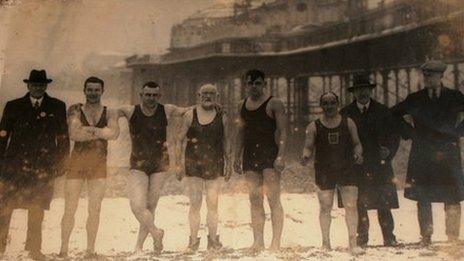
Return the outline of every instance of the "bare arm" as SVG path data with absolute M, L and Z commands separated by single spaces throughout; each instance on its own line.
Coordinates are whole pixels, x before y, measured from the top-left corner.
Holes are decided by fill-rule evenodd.
M 179 107 L 175 105 L 169 104 L 165 104 L 166 113 L 170 116 L 176 117 L 180 117 L 184 116 L 184 114 L 190 110 L 191 110 L 196 106 L 184 107 Z
M 315 122 L 313 120 L 307 127 L 305 133 L 305 139 L 304 144 L 303 153 L 302 157 L 300 161 L 300 164 L 304 166 L 308 164 L 309 160 L 310 161 L 314 154 L 314 148 L 315 144 L 316 132 Z
M 183 149 L 185 146 L 187 135 L 188 130 L 193 120 L 193 111 L 188 111 L 184 116 L 182 120 L 180 129 L 176 138 L 175 145 L 175 153 L 176 157 L 174 158 L 176 159 L 175 164 L 177 167 L 181 167 L 182 163 L 183 153 Z
M 236 128 L 235 141 L 235 161 L 234 168 L 235 172 L 240 173 L 242 173 L 242 169 L 241 165 L 242 161 L 242 156 L 244 148 L 244 129 L 245 125 L 240 113 L 244 101 L 243 101 L 238 104 L 236 118 L 234 119 L 234 123 Z
M 279 149 L 278 154 L 278 158 L 283 159 L 286 147 L 287 133 L 287 119 L 285 115 L 285 109 L 284 105 L 282 101 L 275 98 L 272 104 L 272 109 L 276 121 L 276 125 L 278 133 L 278 145 Z
M 315 122 L 311 122 L 307 127 L 305 133 L 305 138 L 303 152 L 303 157 L 307 158 L 311 158 L 312 157 L 314 153 L 315 139 L 316 135 L 316 131 Z
M 356 125 L 352 119 L 348 118 L 347 121 L 348 128 L 351 135 L 352 140 L 354 148 L 354 154 L 355 162 L 358 164 L 362 164 L 363 160 L 362 156 L 363 150 L 358 134 L 357 128 Z
M 110 140 L 116 140 L 119 135 L 119 130 L 118 119 L 119 114 L 118 110 L 109 110 L 108 108 L 108 113 L 107 118 L 108 122 L 106 127 L 102 128 L 96 128 L 95 132 L 95 136 L 101 139 Z
M 222 118 L 223 128 L 224 126 L 223 145 L 224 157 L 226 172 L 226 182 L 230 177 L 231 173 L 229 167 L 231 166 L 230 163 L 231 148 L 230 139 L 229 118 L 227 114 L 223 112 Z
M 122 117 L 124 117 L 129 121 L 134 111 L 135 107 L 136 106 L 130 105 L 125 105 L 117 109 L 117 117 L 118 119 Z
M 228 161 L 230 160 L 231 150 L 230 137 L 231 131 L 230 133 L 229 118 L 228 116 L 225 112 L 222 116 L 222 120 L 224 128 L 223 147 L 225 155 L 225 160 Z

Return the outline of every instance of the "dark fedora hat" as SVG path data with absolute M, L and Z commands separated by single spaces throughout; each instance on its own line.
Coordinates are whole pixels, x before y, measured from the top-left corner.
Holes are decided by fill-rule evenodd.
M 26 83 L 44 83 L 48 84 L 48 83 L 52 82 L 52 79 L 48 79 L 47 76 L 46 71 L 44 70 L 35 70 L 35 69 L 31 71 L 28 79 L 24 79 L 22 80 Z
M 348 91 L 351 92 L 355 89 L 362 88 L 375 88 L 376 86 L 376 84 L 372 83 L 371 82 L 368 74 L 357 74 L 353 76 L 353 85 L 348 88 Z

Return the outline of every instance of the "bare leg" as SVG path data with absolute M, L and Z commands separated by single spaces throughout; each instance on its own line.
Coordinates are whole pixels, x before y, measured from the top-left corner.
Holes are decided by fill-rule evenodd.
M 161 172 L 159 173 L 154 173 L 149 176 L 148 183 L 149 181 L 148 187 L 148 191 L 144 194 L 148 194 L 147 199 L 147 207 L 150 212 L 153 216 L 154 221 L 156 208 L 164 185 L 169 175 L 169 172 Z M 140 223 L 137 239 L 136 247 L 136 251 L 142 251 L 144 243 L 149 232 L 147 228 Z
M 91 254 L 95 253 L 95 246 L 96 238 L 99 226 L 101 207 L 102 200 L 103 200 L 106 188 L 106 178 L 102 178 L 100 179 L 96 179 L 88 180 L 88 216 L 86 225 L 87 235 L 87 253 Z
M 130 202 L 130 206 L 133 213 L 136 218 L 139 222 L 141 227 L 143 227 L 155 238 L 158 231 L 154 224 L 154 218 L 152 213 L 148 209 L 148 204 L 147 200 L 149 183 L 149 176 L 141 171 L 135 170 L 131 170 L 128 181 L 128 195 Z M 135 252 L 140 252 L 143 248 L 143 241 L 140 245 L 138 239 L 135 248 Z
M 64 197 L 65 201 L 64 212 L 61 223 L 61 245 L 60 254 L 66 255 L 68 251 L 69 245 L 69 241 L 74 225 L 74 218 L 76 210 L 77 209 L 82 187 L 84 180 L 82 179 L 65 179 L 65 193 Z
M 318 192 L 318 197 L 320 205 L 320 210 L 319 217 L 322 236 L 322 248 L 327 250 L 331 250 L 330 237 L 331 215 L 331 211 L 333 206 L 334 194 L 334 190 L 323 190 Z
M 270 249 L 274 251 L 280 250 L 281 243 L 281 239 L 283 228 L 284 215 L 283 210 L 281 203 L 280 196 L 280 173 L 272 169 L 265 169 L 263 172 L 264 191 L 266 194 L 270 208 L 273 234 Z
M 198 238 L 198 232 L 200 224 L 201 216 L 200 218 L 200 213 L 202 202 L 202 198 L 203 186 L 204 182 L 203 179 L 196 177 L 186 177 L 185 182 L 186 180 L 187 186 L 187 194 L 189 198 L 190 202 L 189 213 L 190 235 L 191 239 L 194 240 Z
M 264 231 L 265 215 L 263 203 L 263 177 L 262 173 L 249 171 L 245 173 L 248 188 L 249 192 L 249 196 L 251 212 L 251 224 L 254 238 L 254 242 L 251 248 L 259 251 L 264 248 L 264 239 L 263 235 Z
M 357 187 L 353 186 L 343 186 L 339 188 L 341 193 L 343 203 L 345 210 L 345 218 L 348 230 L 349 238 L 349 245 L 350 251 L 354 254 L 360 254 L 364 252 L 362 249 L 357 246 L 357 242 L 356 238 L 358 223 L 358 211 L 357 207 L 358 191 Z
M 207 218 L 208 232 L 211 237 L 215 237 L 217 235 L 218 225 L 218 202 L 221 186 L 221 178 L 217 178 L 213 180 L 206 180 L 206 201 L 208 210 L 207 213 Z

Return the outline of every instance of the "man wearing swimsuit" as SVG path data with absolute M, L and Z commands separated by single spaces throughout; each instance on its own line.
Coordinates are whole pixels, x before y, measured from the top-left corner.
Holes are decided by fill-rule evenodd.
M 165 232 L 154 225 L 154 215 L 159 198 L 164 184 L 168 176 L 168 171 L 170 166 L 169 161 L 167 137 L 166 128 L 173 117 L 178 117 L 184 115 L 189 108 L 182 108 L 167 104 L 165 105 L 159 103 L 161 96 L 161 88 L 156 82 L 147 82 L 142 87 L 140 91 L 141 104 L 135 105 L 123 106 L 119 111 L 119 117 L 124 117 L 128 120 L 132 146 L 130 161 L 130 173 L 128 181 L 128 195 L 132 212 L 140 223 L 139 231 L 135 248 L 136 253 L 143 251 L 143 245 L 148 234 L 152 236 L 154 240 L 154 250 L 156 254 L 160 254 L 163 248 L 162 240 Z
M 87 257 L 96 257 L 95 244 L 99 223 L 101 205 L 105 192 L 106 186 L 107 166 L 106 161 L 108 140 L 115 140 L 119 134 L 119 128 L 117 122 L 117 112 L 107 109 L 107 107 L 102 105 L 101 98 L 104 91 L 104 81 L 95 77 L 89 77 L 84 84 L 84 94 L 86 98 L 86 103 L 71 106 L 68 113 L 69 136 L 75 143 L 69 162 L 65 185 L 65 209 L 61 224 L 61 244 L 60 257 L 66 257 L 68 253 L 68 248 L 70 236 L 74 225 L 74 217 L 78 204 L 83 184 L 87 181 L 88 199 L 88 215 L 86 227 L 87 231 Z
M 287 132 L 285 110 L 282 101 L 265 93 L 264 90 L 266 85 L 264 72 L 257 70 L 249 70 L 244 77 L 244 81 L 249 93 L 248 97 L 239 103 L 238 109 L 236 147 L 234 168 L 237 173 L 245 172 L 251 209 L 251 225 L 253 230 L 254 242 L 250 249 L 251 252 L 261 252 L 264 248 L 264 233 L 265 214 L 263 204 L 264 194 L 266 194 L 270 206 L 273 235 L 270 251 L 280 251 L 283 226 L 283 211 L 280 199 L 280 183 L 281 173 L 285 166 L 284 159 Z
M 198 249 L 200 242 L 198 235 L 198 231 L 200 226 L 200 212 L 203 196 L 203 186 L 206 190 L 207 216 L 208 233 L 209 231 L 207 249 L 210 250 L 220 250 L 222 246 L 217 233 L 218 221 L 218 202 L 222 181 L 220 177 L 224 176 L 226 181 L 230 179 L 229 161 L 230 149 L 228 138 L 229 129 L 227 123 L 226 116 L 222 110 L 218 110 L 215 105 L 218 97 L 218 91 L 215 85 L 205 84 L 200 88 L 199 92 L 200 104 L 190 111 L 185 114 L 184 119 L 178 139 L 176 152 L 177 151 L 178 167 L 182 157 L 184 145 L 186 142 L 185 155 L 185 163 L 177 174 L 178 181 L 182 179 L 184 174 L 186 176 L 185 181 L 187 188 L 187 193 L 190 200 L 189 220 L 190 226 L 190 237 L 188 249 L 189 252 L 194 252 Z
M 358 193 L 356 172 L 353 171 L 353 164 L 362 164 L 363 160 L 362 155 L 362 148 L 355 123 L 349 118 L 340 115 L 339 110 L 339 98 L 334 92 L 327 92 L 320 96 L 320 102 L 323 112 L 322 116 L 317 120 L 309 124 L 306 131 L 306 137 L 302 160 L 301 161 L 302 165 L 307 165 L 314 154 L 314 164 L 316 185 L 319 187 L 318 196 L 320 204 L 320 223 L 322 235 L 322 249 L 326 251 L 331 250 L 330 239 L 331 211 L 332 210 L 335 188 L 337 187 L 341 194 L 342 201 L 345 208 L 345 218 L 347 225 L 349 237 L 349 246 L 350 252 L 354 255 L 362 254 L 363 250 L 358 246 L 356 238 L 358 222 L 357 201 Z

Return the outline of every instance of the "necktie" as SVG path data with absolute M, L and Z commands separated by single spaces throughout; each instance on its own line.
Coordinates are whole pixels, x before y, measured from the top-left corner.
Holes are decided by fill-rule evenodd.
M 365 114 L 367 111 L 367 106 L 363 106 L 362 110 L 362 114 Z
M 438 98 L 437 91 L 434 89 L 432 89 L 432 100 L 434 101 L 438 100 Z
M 36 100 L 33 107 L 35 108 L 33 109 L 38 109 L 40 106 L 40 104 L 38 100 Z

